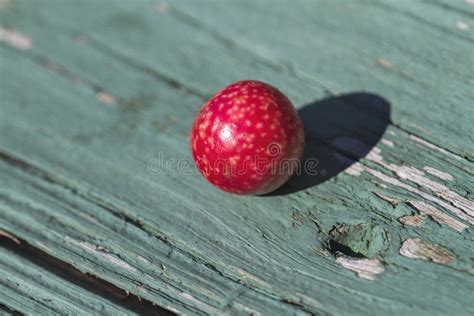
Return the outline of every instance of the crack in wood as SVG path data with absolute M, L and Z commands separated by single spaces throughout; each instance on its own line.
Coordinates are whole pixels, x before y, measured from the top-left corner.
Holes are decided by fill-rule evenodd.
M 105 280 L 99 278 L 99 277 L 84 273 L 76 269 L 72 265 L 57 258 L 31 245 L 27 242 L 14 235 L 10 232 L 7 233 L 20 241 L 21 245 L 0 238 L 0 246 L 10 250 L 27 260 L 42 268 L 51 272 L 63 279 L 79 286 L 86 290 L 96 294 L 113 303 L 126 308 L 132 311 L 140 314 L 157 315 L 173 315 L 169 311 L 157 306 L 153 303 L 138 296 L 130 293 Z

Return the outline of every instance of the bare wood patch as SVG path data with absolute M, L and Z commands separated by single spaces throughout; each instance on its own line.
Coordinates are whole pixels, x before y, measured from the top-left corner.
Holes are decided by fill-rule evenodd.
M 104 91 L 99 91 L 96 96 L 99 101 L 107 105 L 111 105 L 111 104 L 115 103 L 115 97 L 109 93 Z
M 384 58 L 380 58 L 377 60 L 377 64 L 383 67 L 384 68 L 388 69 L 392 67 L 392 66 L 391 62 Z
M 464 31 L 465 31 L 469 30 L 470 26 L 467 22 L 461 21 L 460 20 L 456 22 L 456 27 L 461 30 Z
M 387 202 L 388 202 L 394 206 L 401 203 L 402 202 L 401 200 L 390 197 L 387 196 L 379 192 L 375 191 L 370 191 L 378 197 Z
M 474 225 L 474 202 L 471 201 L 450 190 L 444 185 L 431 180 L 425 177 L 425 172 L 410 166 L 400 166 L 386 163 L 382 157 L 380 148 L 374 146 L 364 158 L 375 163 L 395 173 L 401 179 L 405 179 L 415 183 L 433 192 L 436 196 L 441 197 L 444 201 L 430 194 L 424 192 L 419 189 L 369 167 L 357 162 L 352 165 L 344 171 L 352 176 L 358 176 L 365 171 L 385 182 L 405 189 L 410 192 L 414 193 L 448 210 L 460 218 L 465 220 Z M 363 148 L 368 146 L 356 139 L 345 137 L 337 138 L 333 141 L 333 145 L 356 154 Z M 435 146 L 427 142 L 430 146 Z M 440 148 L 438 149 L 444 151 L 444 149 Z M 452 154 L 446 151 L 447 154 Z M 424 142 L 424 140 L 418 139 Z
M 4 41 L 8 44 L 18 49 L 23 50 L 27 50 L 32 48 L 33 44 L 33 42 L 31 38 L 27 35 L 13 29 L 8 29 L 1 27 L 0 28 L 0 41 Z
M 389 147 L 394 147 L 394 143 L 392 141 L 385 139 L 383 139 L 381 140 L 383 144 Z
M 392 185 L 400 187 L 408 191 L 416 194 L 420 196 L 425 199 L 435 203 L 456 215 L 460 218 L 464 219 L 474 225 L 474 219 L 466 214 L 464 211 L 456 207 L 433 196 L 407 184 L 406 184 L 395 178 L 382 173 L 374 169 L 368 167 L 364 167 L 365 171 L 383 181 Z
M 0 10 L 7 8 L 9 6 L 11 2 L 11 0 L 0 0 Z
M 400 222 L 405 225 L 414 227 L 418 227 L 422 225 L 424 221 L 425 216 L 423 215 L 411 215 L 407 216 L 404 216 L 400 218 L 399 219 Z
M 444 172 L 428 166 L 426 166 L 422 169 L 424 170 L 428 173 L 441 179 L 445 180 L 450 181 L 454 180 L 453 176 L 452 176 L 448 173 Z
M 353 176 L 360 176 L 364 169 L 363 165 L 361 163 L 357 162 L 355 162 L 347 168 L 345 169 L 345 173 L 346 173 Z
M 461 222 L 442 212 L 442 211 L 435 207 L 422 201 L 409 201 L 408 204 L 417 210 L 421 215 L 425 215 L 429 216 L 434 220 L 440 224 L 446 225 L 459 232 L 464 231 L 469 226 Z
M 357 276 L 369 280 L 375 280 L 377 274 L 379 274 L 385 271 L 384 267 L 380 260 L 376 259 L 358 258 L 352 258 L 340 256 L 335 260 L 344 267 L 352 271 L 356 272 Z
M 455 255 L 449 250 L 439 245 L 429 243 L 417 238 L 410 238 L 405 240 L 400 249 L 399 253 L 403 256 L 414 259 L 419 259 L 432 261 L 441 264 L 446 265 L 454 259 L 455 259 Z
M 396 173 L 401 179 L 406 179 L 419 185 L 431 191 L 436 195 L 450 202 L 455 206 L 464 214 L 459 216 L 474 224 L 474 202 L 467 199 L 452 191 L 447 187 L 437 182 L 431 180 L 426 177 L 424 172 L 413 167 L 405 166 L 398 166 L 391 164 L 385 166 Z

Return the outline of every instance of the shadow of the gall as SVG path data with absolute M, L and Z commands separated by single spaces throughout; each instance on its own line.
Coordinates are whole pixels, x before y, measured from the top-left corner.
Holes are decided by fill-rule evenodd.
M 314 102 L 306 105 L 298 111 L 304 124 L 306 144 L 300 170 L 283 187 L 267 195 L 271 196 L 283 195 L 299 191 L 317 185 L 334 177 L 359 159 L 367 155 L 380 139 L 384 133 L 390 121 L 390 105 L 388 101 L 378 95 L 362 92 L 355 92 Z

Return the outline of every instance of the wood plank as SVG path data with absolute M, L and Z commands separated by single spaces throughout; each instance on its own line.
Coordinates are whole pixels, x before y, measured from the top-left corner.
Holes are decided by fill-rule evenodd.
M 334 271 L 326 290 L 316 292 L 328 303 L 323 310 L 334 308 L 338 304 L 329 300 L 351 274 L 336 278 L 340 272 L 337 263 L 329 258 L 305 255 L 313 249 L 322 249 L 331 227 L 343 218 L 349 223 L 377 220 L 393 226 L 395 236 L 409 236 L 411 231 L 399 230 L 398 217 L 414 212 L 402 201 L 421 197 L 395 185 L 388 195 L 400 201 L 395 208 L 369 191 L 380 191 L 369 173 L 362 175 L 364 185 L 360 186 L 361 177 L 354 182 L 351 176 L 342 174 L 337 178 L 288 199 L 279 197 L 259 198 L 238 198 L 209 189 L 205 193 L 200 189 L 206 183 L 196 174 L 185 179 L 173 169 L 170 174 L 159 176 L 148 173 L 146 157 L 157 157 L 146 152 L 155 144 L 159 144 L 159 149 L 177 159 L 188 156 L 186 136 L 179 134 L 157 133 L 144 119 L 159 116 L 164 107 L 150 106 L 146 115 L 142 115 L 138 130 L 117 135 L 115 128 L 107 129 L 87 142 L 75 136 L 82 133 L 86 123 L 90 126 L 113 126 L 121 109 L 102 105 L 97 99 L 94 91 L 83 85 L 73 85 L 56 74 L 45 72 L 43 67 L 22 56 L 12 55 L 7 58 L 12 63 L 3 67 L 2 72 L 9 75 L 10 80 L 5 83 L 10 93 L 2 95 L 4 101 L 2 128 L 2 148 L 22 161 L 41 170 L 39 178 L 34 174 L 11 185 L 14 189 L 2 190 L 10 199 L 4 197 L 3 224 L 40 247 L 45 246 L 57 256 L 128 290 L 158 303 L 167 304 L 168 297 L 163 300 L 163 287 L 132 271 L 133 279 L 154 290 L 145 294 L 114 268 L 114 261 L 98 260 L 96 253 L 80 247 L 91 244 L 121 255 L 121 259 L 136 270 L 137 262 L 133 251 L 138 243 L 149 245 L 140 256 L 162 260 L 169 251 L 165 248 L 161 253 L 156 250 L 158 237 L 172 243 L 180 252 L 198 254 L 202 264 L 214 266 L 220 273 L 208 268 L 195 274 L 203 277 L 197 284 L 210 280 L 227 285 L 220 289 L 213 305 L 221 308 L 228 299 L 226 295 L 235 291 L 228 289 L 243 283 L 253 289 L 251 296 L 259 297 L 258 292 L 296 302 L 306 300 L 282 290 L 292 283 L 295 292 L 311 293 L 317 289 L 309 280 L 326 280 L 327 270 Z M 75 205 L 94 219 L 103 214 L 102 225 L 113 225 L 100 237 L 95 236 L 98 227 L 71 223 L 78 221 L 76 213 L 58 208 L 54 199 L 43 197 L 43 203 L 37 194 L 25 190 L 25 184 L 32 182 L 50 186 L 44 179 L 54 180 L 53 187 L 59 193 L 45 195 L 78 200 Z M 30 205 L 32 195 L 43 211 L 58 221 L 51 233 L 60 235 L 54 238 L 37 226 L 41 235 L 28 233 L 31 221 L 40 222 L 44 219 L 46 227 L 50 226 L 46 217 L 30 210 L 22 212 L 22 221 L 18 216 L 18 207 L 23 204 Z M 188 309 L 209 310 L 210 295 L 202 297 L 202 287 L 190 285 L 183 293 L 191 293 L 192 297 L 170 293 Z M 110 212 L 140 225 L 135 228 L 143 237 L 138 242 L 110 234 L 124 225 L 119 219 L 115 222 L 110 219 Z M 197 102 L 196 97 L 163 86 L 160 94 L 168 108 L 179 109 L 186 98 L 191 98 L 191 102 Z M 28 106 L 18 113 L 17 91 L 24 86 L 32 86 L 33 81 L 37 90 L 28 95 L 36 101 L 37 106 Z M 449 246 L 460 256 L 455 264 L 459 269 L 467 267 L 465 254 L 470 253 L 460 239 L 457 244 Z M 460 165 L 461 169 L 439 161 L 448 173 L 462 176 L 464 168 L 469 168 L 470 164 L 462 159 L 451 159 L 448 155 L 444 160 L 452 160 Z M 423 229 L 435 229 L 444 233 L 431 237 L 433 242 L 443 244 L 455 231 L 432 224 Z M 317 227 L 311 219 L 300 224 L 293 212 L 301 210 L 315 211 Z M 169 271 L 172 276 L 167 282 L 175 285 L 196 277 Z M 70 253 L 56 250 L 59 245 L 87 257 L 91 260 L 84 264 Z M 58 104 L 64 104 L 66 110 L 59 121 L 48 114 L 58 110 Z M 414 140 L 410 145 L 429 156 L 432 150 Z M 334 151 L 320 144 L 317 150 L 333 158 Z M 308 299 L 303 308 L 317 311 L 319 305 Z M 181 188 L 188 198 L 178 197 L 169 187 Z M 363 283 L 359 297 L 362 307 L 367 296 Z M 13 184 L 9 163 L 2 173 Z M 184 120 L 176 123 L 172 128 L 179 130 L 188 123 Z M 64 237 L 71 235 L 80 238 L 79 245 Z M 215 253 L 226 252 L 225 260 L 216 260 Z M 295 251 L 301 258 L 296 262 L 288 255 Z M 282 276 L 288 274 L 287 267 L 297 265 L 291 276 Z M 28 77 L 22 76 L 17 69 L 28 69 Z M 409 144 L 410 136 L 406 135 L 400 146 Z M 201 229 L 210 225 L 220 230 L 210 231 Z M 390 308 L 404 308 L 393 300 Z M 178 264 L 175 257 L 165 266 Z M 354 299 L 355 292 L 352 288 L 347 294 Z M 99 140 L 103 137 L 108 142 L 107 148 Z M 439 157 L 447 156 L 445 152 L 434 152 Z M 199 304 L 194 301 L 200 298 L 208 305 Z M 373 297 L 379 291 L 370 286 Z M 231 279 L 219 280 L 222 273 Z M 90 232 L 79 227 L 95 227 Z M 404 133 L 391 126 L 393 133 Z M 123 154 L 125 148 L 134 154 Z M 387 207 L 393 210 L 388 213 L 382 210 Z M 229 240 L 223 244 L 213 240 Z M 41 136 L 41 143 L 36 136 L 39 131 Z M 387 140 L 396 142 L 397 136 Z M 53 84 L 57 89 L 46 89 Z M 353 196 L 362 197 L 354 202 Z M 156 217 L 157 206 L 161 215 Z M 396 254 L 397 244 L 391 251 Z M 53 209 L 60 213 L 49 214 Z M 240 306 L 238 301 L 230 306 Z M 12 51 L 1 50 L 7 55 Z M 102 166 L 99 170 L 91 166 Z
M 86 37 L 71 36 L 66 28 L 74 24 L 74 12 L 64 9 L 64 15 L 49 18 L 48 6 L 21 10 L 21 1 L 6 21 L 32 39 L 33 45 L 21 52 L 4 44 L 0 49 L 2 81 L 0 117 L 1 178 L 8 186 L 0 189 L 0 225 L 44 251 L 150 301 L 184 312 L 232 313 L 273 312 L 278 314 L 299 313 L 365 314 L 376 309 L 388 313 L 440 312 L 471 313 L 469 290 L 472 286 L 472 228 L 472 182 L 473 166 L 460 151 L 450 153 L 444 143 L 435 144 L 387 123 L 390 110 L 405 111 L 410 102 L 373 94 L 352 94 L 326 99 L 326 80 L 316 86 L 318 79 L 292 76 L 278 68 L 279 63 L 255 52 L 227 44 L 210 31 L 189 26 L 177 17 L 142 10 L 144 3 L 122 2 L 117 10 L 130 13 L 127 26 L 119 32 L 104 24 L 106 11 L 91 13 Z M 204 97 L 226 82 L 252 74 L 286 88 L 306 121 L 310 147 L 328 174 L 308 179 L 310 188 L 283 196 L 237 197 L 215 191 L 195 172 L 186 177 L 174 167 L 167 173 L 150 173 L 149 164 L 163 152 L 165 158 L 190 159 L 187 141 L 188 128 Z M 382 237 L 369 249 L 361 247 L 357 235 L 337 236 L 341 224 L 355 232 Z M 419 253 L 430 243 L 448 250 L 442 265 L 420 260 L 434 258 L 431 252 Z M 371 259 L 352 258 L 343 248 L 331 248 L 337 238 L 353 251 L 377 255 Z M 154 27 L 144 31 L 131 16 L 140 16 Z M 290 192 L 306 185 L 301 179 L 286 187 Z M 449 76 L 467 76 L 453 60 L 456 73 Z M 211 47 L 208 54 L 196 54 L 197 50 Z M 348 113 L 355 122 L 340 117 L 341 112 Z M 410 259 L 398 254 L 403 245 Z M 421 126 L 429 125 L 434 116 L 428 116 Z M 34 27 L 34 21 L 44 26 L 47 32 Z M 421 224 L 406 217 L 421 216 Z M 344 85 L 344 79 L 333 77 L 335 83 Z M 464 150 L 472 150 L 466 137 Z M 346 167 L 362 156 L 361 163 Z M 120 43 L 125 39 L 133 39 L 136 43 Z M 458 124 L 465 126 L 468 114 Z M 380 236 L 380 226 L 388 233 Z M 399 83 L 393 79 L 394 92 Z
M 136 297 L 132 298 L 125 292 L 108 284 L 105 284 L 90 276 L 83 275 L 53 258 L 26 245 L 12 236 L 8 236 L 15 241 L 11 242 L 0 238 L 0 268 L 2 275 L 0 282 L 0 301 L 4 303 L 3 308 L 7 314 L 15 315 L 22 314 L 75 314 L 132 315 L 137 315 L 145 313 L 152 315 L 167 315 L 166 311 L 147 303 L 138 301 Z

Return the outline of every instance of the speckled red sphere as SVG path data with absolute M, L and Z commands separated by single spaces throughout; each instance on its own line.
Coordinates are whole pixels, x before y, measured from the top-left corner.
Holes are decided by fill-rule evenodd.
M 304 145 L 304 131 L 300 117 L 289 99 L 277 89 L 263 82 L 248 80 L 233 83 L 216 94 L 204 105 L 193 123 L 190 142 L 194 159 L 199 170 L 210 183 L 225 191 L 240 194 L 248 194 L 259 195 L 268 193 L 275 190 L 285 183 L 298 168 Z

